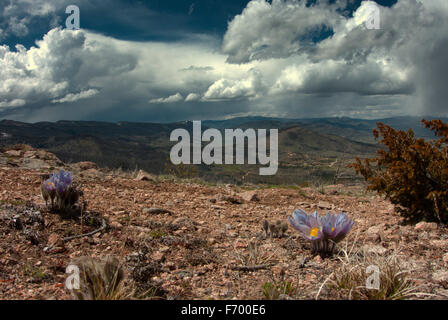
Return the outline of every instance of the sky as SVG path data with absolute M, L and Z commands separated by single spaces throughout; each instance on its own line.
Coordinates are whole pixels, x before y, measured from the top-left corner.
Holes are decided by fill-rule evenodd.
M 385 0 L 379 1 L 339 0 L 177 0 L 0 0 L 0 118 L 30 122 L 68 120 L 169 122 L 189 120 L 222 119 L 241 116 L 259 116 L 293 118 L 328 117 L 344 117 L 376 119 L 394 116 L 448 116 L 448 0 Z M 80 31 L 66 28 L 67 5 L 77 5 L 80 11 Z M 379 29 L 367 28 L 372 5 L 379 9 Z

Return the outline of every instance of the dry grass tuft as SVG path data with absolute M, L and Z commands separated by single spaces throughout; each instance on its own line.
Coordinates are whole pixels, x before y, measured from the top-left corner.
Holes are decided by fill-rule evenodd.
M 399 255 L 395 253 L 382 255 L 374 252 L 368 252 L 364 249 L 356 250 L 352 250 L 342 249 L 339 258 L 341 265 L 326 279 L 321 288 L 326 284 L 332 296 L 338 299 L 373 300 L 391 300 L 408 299 L 415 296 L 421 295 L 417 290 L 419 288 L 410 277 L 411 270 L 407 270 L 402 266 L 404 265 Z M 379 289 L 367 287 L 368 279 L 374 280 L 374 269 L 379 271 L 377 278 L 379 281 Z M 321 291 L 320 289 L 316 297 L 318 298 Z M 374 284 L 374 282 L 369 283 Z
M 123 268 L 120 262 L 117 258 L 110 256 L 103 258 L 80 257 L 76 259 L 70 264 L 79 267 L 79 289 L 75 289 L 71 290 L 73 297 L 78 300 L 122 300 L 131 298 L 133 295 L 133 291 L 128 287 L 123 286 L 123 281 L 125 276 Z
M 259 246 L 257 242 L 250 241 L 247 246 L 246 250 L 239 250 L 234 247 L 233 257 L 243 266 L 271 265 L 276 263 L 278 259 L 277 260 L 274 253 L 270 253 L 265 250 Z

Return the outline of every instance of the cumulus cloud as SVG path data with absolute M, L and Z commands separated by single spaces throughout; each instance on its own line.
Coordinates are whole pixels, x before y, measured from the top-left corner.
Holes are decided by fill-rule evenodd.
M 378 60 L 372 60 L 362 64 L 348 65 L 343 61 L 326 60 L 320 63 L 310 63 L 303 65 L 292 65 L 284 69 L 273 87 L 272 92 L 280 92 L 290 91 L 309 94 L 331 94 L 341 92 L 354 92 L 365 95 L 381 95 L 409 94 L 413 92 L 414 88 L 411 79 L 411 71 L 399 67 L 394 65 L 388 60 L 379 58 Z
M 228 63 L 246 63 L 253 60 L 288 57 L 299 53 L 310 44 L 309 35 L 332 27 L 339 23 L 342 19 L 341 15 L 336 12 L 337 7 L 322 3 L 312 6 L 307 6 L 305 1 L 292 1 L 274 0 L 270 3 L 264 0 L 251 0 L 241 14 L 236 16 L 229 24 L 228 30 L 224 37 L 222 49 L 224 53 L 228 54 Z
M 400 0 L 391 8 L 380 7 L 381 11 L 381 30 L 365 30 L 362 25 L 352 26 L 350 20 L 337 28 L 335 36 L 319 43 L 316 52 L 312 59 L 319 61 L 331 59 L 341 59 L 350 65 L 363 63 L 370 58 L 381 56 L 395 66 L 395 70 L 407 70 L 408 77 L 402 78 L 413 82 L 418 103 L 418 107 L 421 113 L 447 113 L 447 106 L 448 92 L 440 86 L 441 79 L 446 79 L 448 59 L 448 11 L 446 3 L 438 0 L 432 1 Z M 364 7 L 368 2 L 363 2 Z
M 316 5 L 306 6 L 304 1 L 275 1 L 271 4 L 263 0 L 252 0 L 243 12 L 232 20 L 225 36 L 222 49 L 228 56 L 228 61 L 232 63 L 245 63 L 253 61 L 279 61 L 279 65 L 287 60 L 270 93 L 296 92 L 298 94 L 335 94 L 336 99 L 339 92 L 349 92 L 365 95 L 402 95 L 413 96 L 413 99 L 402 99 L 403 103 L 411 103 L 404 108 L 423 113 L 441 112 L 446 114 L 448 94 L 443 85 L 447 77 L 448 53 L 448 6 L 446 1 L 438 0 L 434 1 L 400 0 L 392 7 L 377 6 L 380 10 L 380 30 L 367 30 L 365 23 L 372 1 L 363 1 L 352 17 L 340 15 L 335 5 L 330 5 L 328 1 L 318 1 Z M 330 36 L 320 40 L 314 45 L 308 46 L 303 40 L 302 30 L 309 30 L 322 25 L 330 27 L 334 33 Z
M 15 100 L 7 101 L 0 101 L 0 108 L 11 108 L 24 106 L 26 103 L 26 101 L 22 99 L 13 99 Z
M 67 103 L 75 102 L 79 100 L 86 99 L 96 96 L 99 92 L 98 90 L 94 89 L 88 89 L 90 90 L 82 91 L 83 92 L 72 94 L 74 93 L 67 94 L 66 96 L 61 99 L 57 99 L 52 101 L 54 103 L 64 103 L 69 102 Z
M 185 102 L 192 102 L 199 101 L 201 97 L 199 94 L 195 93 L 190 93 L 190 95 L 189 93 L 185 99 Z
M 150 102 L 151 103 L 161 104 L 168 103 L 173 103 L 182 101 L 184 99 L 182 95 L 179 93 L 177 93 L 168 97 L 164 98 L 151 99 Z
M 230 79 L 222 78 L 213 83 L 207 90 L 204 94 L 202 100 L 205 101 L 234 100 L 234 99 L 251 98 L 256 97 L 257 93 L 262 91 L 262 86 L 263 86 L 260 73 L 253 68 L 249 73 L 250 74 L 247 78 L 241 79 Z
M 72 102 L 99 94 L 97 90 L 85 88 L 99 79 L 132 70 L 136 64 L 136 59 L 132 56 L 120 53 L 112 47 L 106 44 L 88 40 L 83 32 L 57 29 L 53 29 L 41 40 L 36 42 L 36 46 L 27 50 L 21 45 L 16 46 L 16 51 L 11 51 L 7 45 L 0 46 L 0 67 L 2 71 L 0 75 L 0 99 L 12 100 L 18 97 L 24 101 L 29 101 L 35 105 L 45 105 L 51 102 L 56 103 Z M 23 106 L 17 103 L 17 107 Z
M 448 6 L 445 0 L 422 1 L 412 0 L 400 0 L 391 8 L 380 6 L 381 30 L 367 30 L 363 23 L 366 17 L 366 0 L 352 15 L 342 14 L 346 1 L 335 4 L 322 0 L 307 6 L 304 1 L 252 0 L 242 12 L 231 20 L 221 46 L 216 45 L 219 39 L 208 36 L 183 41 L 151 42 L 122 40 L 88 31 L 51 30 L 31 48 L 0 46 L 0 116 L 30 121 L 67 118 L 86 119 L 93 117 L 110 120 L 150 120 L 171 121 L 196 118 L 213 118 L 239 114 L 295 117 L 304 116 L 341 116 L 377 117 L 418 113 L 447 114 L 448 92 L 445 87 L 448 71 Z M 34 14 L 48 14 L 53 8 L 36 5 Z M 28 10 L 24 3 L 32 2 L 22 0 L 22 10 Z M 26 17 L 17 13 L 18 20 Z
M 187 68 L 180 69 L 180 71 L 192 71 L 205 72 L 214 70 L 214 68 L 210 66 L 190 66 Z
M 0 111 L 0 116 L 19 120 L 32 121 L 66 119 L 83 119 L 95 116 L 110 120 L 134 119 L 140 121 L 149 114 L 158 120 L 175 119 L 202 113 L 193 102 L 200 103 L 201 96 L 213 83 L 221 78 L 247 76 L 247 67 L 227 66 L 225 62 L 225 55 L 219 53 L 207 38 L 204 42 L 186 43 L 138 42 L 120 40 L 83 30 L 76 31 L 56 29 L 50 31 L 29 50 L 19 44 L 14 51 L 6 45 L 0 46 L 0 101 L 10 101 L 17 98 L 23 99 L 27 104 Z M 191 102 L 179 112 L 173 112 L 170 105 L 176 106 L 186 102 Z M 156 105 L 161 103 L 167 104 L 163 115 Z M 201 66 L 203 61 L 207 61 L 207 67 L 190 67 Z M 225 110 L 217 106 L 217 110 Z M 216 110 L 211 107 L 207 110 Z

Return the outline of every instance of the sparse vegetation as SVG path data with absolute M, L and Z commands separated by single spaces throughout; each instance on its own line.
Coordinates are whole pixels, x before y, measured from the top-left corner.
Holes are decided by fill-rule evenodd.
M 264 298 L 267 300 L 292 299 L 295 293 L 296 293 L 296 289 L 291 281 L 281 280 L 279 281 L 269 282 L 265 282 L 262 287 Z
M 342 249 L 342 255 L 339 259 L 341 264 L 330 276 L 327 283 L 328 288 L 335 291 L 337 298 L 343 299 L 368 300 L 394 300 L 407 299 L 418 294 L 418 288 L 410 278 L 411 270 L 405 270 L 402 266 L 402 262 L 397 254 L 384 255 L 363 251 L 356 251 L 348 252 Z M 379 289 L 366 287 L 366 281 L 373 276 L 374 269 L 370 270 L 368 268 L 373 266 L 379 271 L 378 278 Z
M 415 222 L 423 220 L 448 223 L 448 126 L 440 120 L 429 121 L 421 120 L 425 126 L 433 131 L 438 140 L 430 141 L 415 137 L 411 129 L 406 132 L 397 130 L 381 123 L 377 124 L 378 128 L 373 131 L 374 136 L 377 140 L 381 137 L 380 144 L 385 146 L 386 150 L 382 149 L 378 150 L 376 158 L 362 160 L 357 157 L 355 163 L 351 164 L 358 174 L 361 174 L 368 183 L 368 189 L 376 191 L 385 196 L 396 206 L 396 210 L 409 220 Z
M 187 165 L 182 163 L 178 165 L 174 165 L 168 157 L 166 160 L 164 172 L 166 174 L 174 176 L 180 179 L 190 179 L 198 177 L 198 170 L 196 166 L 194 165 Z
M 60 167 L 76 173 L 77 183 L 82 184 L 87 194 L 81 216 L 54 215 L 60 210 L 45 210 L 45 203 L 36 197 L 41 175 L 48 167 L 38 172 L 2 162 L 3 157 L 0 153 L 0 176 L 2 181 L 0 195 L 0 250 L 4 263 L 0 263 L 0 283 L 6 298 L 49 299 L 225 299 L 419 299 L 426 297 L 447 298 L 447 279 L 444 251 L 446 244 L 445 227 L 432 223 L 423 223 L 417 226 L 403 225 L 399 216 L 390 214 L 394 208 L 389 202 L 373 193 L 365 194 L 362 186 L 327 185 L 324 193 L 310 187 L 302 189 L 277 187 L 265 188 L 252 185 L 240 187 L 233 185 L 196 183 L 194 179 L 173 179 L 155 183 L 136 179 L 135 175 L 87 169 L 87 165 L 74 164 Z M 87 257 L 81 272 L 85 285 L 78 293 L 63 290 L 68 256 L 75 257 L 81 254 Z M 316 226 L 297 216 L 297 227 L 304 239 L 285 229 L 286 215 L 295 207 L 319 211 Z M 335 244 L 347 234 L 352 224 L 348 216 L 355 221 L 358 235 L 362 240 L 362 248 L 353 252 L 335 250 Z M 379 266 L 380 290 L 367 289 L 366 281 L 371 274 L 365 268 L 370 265 Z M 109 263 L 96 257 L 105 252 L 114 256 Z M 331 207 L 346 213 L 325 216 L 325 211 Z M 403 257 L 388 253 L 396 248 Z M 28 156 L 34 156 L 36 151 L 27 149 Z
M 267 251 L 260 247 L 259 243 L 251 241 L 247 245 L 246 250 L 239 250 L 235 248 L 233 255 L 236 260 L 240 263 L 242 267 L 250 267 L 248 268 L 259 266 L 268 266 L 276 261 L 274 253 L 268 253 Z
M 128 123 L 118 125 L 114 123 L 74 122 L 38 124 L 0 123 L 0 132 L 7 132 L 12 136 L 8 139 L 0 139 L 0 145 L 26 142 L 31 145 L 49 150 L 66 163 L 85 161 L 93 161 L 103 168 L 117 169 L 116 174 L 133 177 L 136 168 L 142 169 L 154 175 L 169 173 L 178 179 L 199 177 L 210 183 L 225 183 L 240 184 L 251 183 L 271 185 L 290 185 L 320 179 L 330 184 L 333 180 L 338 166 L 328 167 L 337 158 L 342 158 L 345 153 L 352 158 L 356 156 L 369 156 L 375 153 L 374 145 L 354 141 L 341 137 L 327 135 L 304 128 L 305 124 L 295 125 L 275 122 L 272 126 L 280 128 L 279 135 L 279 171 L 277 175 L 270 177 L 258 175 L 258 166 L 248 165 L 227 165 L 205 166 L 198 165 L 174 166 L 167 161 L 172 144 L 169 138 L 172 131 L 178 128 L 179 123 L 163 124 L 138 124 Z M 350 170 L 341 170 L 342 180 L 359 180 Z M 249 118 L 247 126 L 259 127 L 261 123 L 252 123 Z M 234 128 L 230 120 L 228 129 Z M 308 128 L 320 128 L 313 124 Z M 357 132 L 364 136 L 365 132 Z M 350 139 L 354 138 L 351 133 Z
M 3 205 L 8 204 L 14 206 L 19 206 L 24 205 L 26 201 L 19 199 L 10 199 L 12 200 L 6 199 L 8 200 L 0 200 L 0 205 Z
M 155 239 L 159 239 L 167 235 L 167 234 L 164 230 L 158 229 L 153 229 L 155 230 L 151 230 L 151 232 L 149 234 L 150 237 Z
M 274 223 L 270 223 L 266 220 L 265 219 L 262 223 L 262 228 L 266 237 L 281 238 L 284 236 L 288 229 L 288 224 L 279 220 L 278 220 Z
M 27 262 L 23 267 L 23 275 L 24 277 L 29 279 L 34 282 L 40 282 L 49 276 L 47 274 L 41 267 L 37 266 L 30 262 Z
M 100 258 L 82 257 L 75 260 L 70 264 L 79 267 L 80 283 L 79 281 L 80 288 L 71 290 L 71 292 L 76 299 L 81 300 L 117 300 L 129 298 L 132 296 L 132 292 L 122 286 L 124 278 L 124 271 L 118 259 L 112 256 L 108 256 L 101 259 Z

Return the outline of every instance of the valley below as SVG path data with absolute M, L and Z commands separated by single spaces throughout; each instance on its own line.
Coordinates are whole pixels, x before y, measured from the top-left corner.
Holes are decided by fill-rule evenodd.
M 128 171 L 144 170 L 153 174 L 176 174 L 181 177 L 199 178 L 212 183 L 217 182 L 239 184 L 247 183 L 285 185 L 313 185 L 343 183 L 359 183 L 360 179 L 347 166 L 356 157 L 373 157 L 378 147 L 373 139 L 372 131 L 377 121 L 342 118 L 314 119 L 285 119 L 251 117 L 217 121 L 203 121 L 203 130 L 208 128 L 225 129 L 279 129 L 279 170 L 275 176 L 259 176 L 259 165 L 185 165 L 180 172 L 171 163 L 169 158 L 170 150 L 176 142 L 170 142 L 170 135 L 173 130 L 181 128 L 192 131 L 191 122 L 168 123 L 140 123 L 120 122 L 116 123 L 75 121 L 42 122 L 32 124 L 6 120 L 0 121 L 0 146 L 4 147 L 19 144 L 27 144 L 37 148 L 41 148 L 53 153 L 66 163 L 74 163 L 82 161 L 92 161 L 103 167 Z M 417 136 L 426 137 L 430 134 L 419 123 L 420 119 L 408 117 L 377 120 L 404 129 L 413 128 Z

